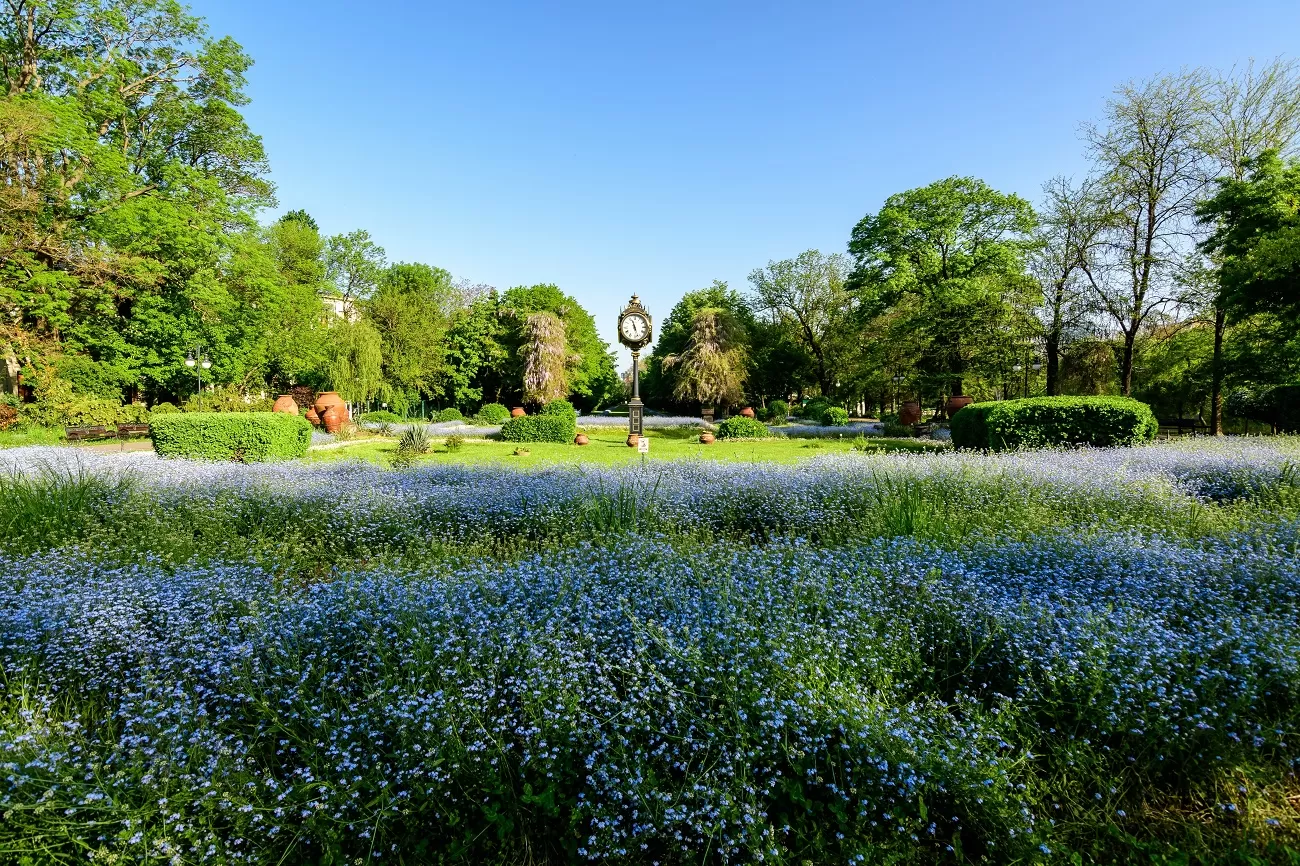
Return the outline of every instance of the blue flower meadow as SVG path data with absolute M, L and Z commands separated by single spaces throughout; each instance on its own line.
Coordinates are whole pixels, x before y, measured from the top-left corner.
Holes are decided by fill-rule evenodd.
M 129 458 L 80 459 L 63 449 L 0 452 L 15 480 L 52 472 L 113 481 L 109 503 L 76 504 L 80 530 L 61 543 L 13 534 L 0 552 L 0 854 L 33 862 L 232 863 L 454 862 L 647 863 L 1066 862 L 1089 845 L 1169 838 L 1175 815 L 1196 812 L 1197 844 L 1267 851 L 1296 839 L 1300 712 L 1300 527 L 1293 445 L 1229 444 L 1010 455 L 854 455 L 785 467 L 682 463 L 645 470 L 378 469 L 361 465 L 244 467 Z M 318 555 L 284 538 L 345 534 L 325 570 L 307 568 Z

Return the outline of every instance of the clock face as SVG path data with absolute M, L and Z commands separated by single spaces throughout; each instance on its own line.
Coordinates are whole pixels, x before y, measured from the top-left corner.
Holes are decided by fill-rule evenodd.
M 620 327 L 620 332 L 623 337 L 630 342 L 637 342 L 643 340 L 647 335 L 649 328 L 647 320 L 638 314 L 632 313 L 623 318 Z

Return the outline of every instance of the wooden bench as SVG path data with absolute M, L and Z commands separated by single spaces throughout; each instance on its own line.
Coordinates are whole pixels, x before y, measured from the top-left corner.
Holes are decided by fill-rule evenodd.
M 1195 418 L 1188 418 L 1168 419 L 1159 421 L 1160 432 L 1168 434 L 1176 431 L 1175 435 L 1180 435 L 1202 433 L 1208 431 L 1209 427 L 1200 417 Z
M 111 435 L 107 427 L 101 426 L 83 426 L 79 427 L 69 427 L 65 428 L 65 434 L 67 441 L 72 442 L 109 438 Z
M 119 424 L 117 427 L 117 435 L 119 439 L 126 440 L 138 436 L 148 436 L 150 432 L 150 428 L 148 424 Z

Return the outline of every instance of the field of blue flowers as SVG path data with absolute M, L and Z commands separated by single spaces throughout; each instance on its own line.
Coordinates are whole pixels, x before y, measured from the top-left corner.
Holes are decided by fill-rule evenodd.
M 440 464 L 399 471 L 359 463 L 222 465 L 33 448 L 0 453 L 0 863 L 355 863 L 1297 863 L 1300 844 L 1300 441 L 1277 438 L 1022 454 L 851 454 L 783 466 L 691 462 L 530 472 Z

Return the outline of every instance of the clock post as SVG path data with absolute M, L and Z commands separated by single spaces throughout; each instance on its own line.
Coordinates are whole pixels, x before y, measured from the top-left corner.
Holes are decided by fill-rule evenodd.
M 618 325 L 618 337 L 620 342 L 631 350 L 633 363 L 632 370 L 632 395 L 628 405 L 629 425 L 628 446 L 636 446 L 644 432 L 643 425 L 644 407 L 639 395 L 639 365 L 640 351 L 652 341 L 652 321 L 649 314 L 639 301 L 638 296 L 634 294 L 629 303 L 620 313 Z

